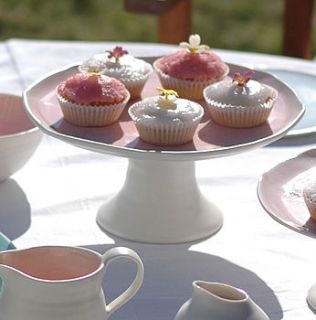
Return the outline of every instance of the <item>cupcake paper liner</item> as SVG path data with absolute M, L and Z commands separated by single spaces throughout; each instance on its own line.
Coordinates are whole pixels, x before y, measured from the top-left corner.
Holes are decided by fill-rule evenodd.
M 213 100 L 209 98 L 207 92 L 207 87 L 204 91 L 204 97 L 207 103 L 209 113 L 213 121 L 221 125 L 234 128 L 249 128 L 258 126 L 266 122 L 271 112 L 274 103 L 277 98 L 277 94 L 276 90 L 272 89 L 271 94 L 272 99 L 265 103 L 260 105 L 254 106 L 243 106 L 229 105 Z
M 180 126 L 171 125 L 151 126 L 147 126 L 141 123 L 137 122 L 135 124 L 141 139 L 149 143 L 157 145 L 179 145 L 187 143 L 191 141 L 196 130 L 198 123 L 191 126 L 179 125 Z
M 134 77 L 127 78 L 121 77 L 118 75 L 114 75 L 110 72 L 111 73 L 107 74 L 107 70 L 108 69 L 104 70 L 104 74 L 109 76 L 112 77 L 116 78 L 122 82 L 130 93 L 131 97 L 131 99 L 135 99 L 139 98 L 144 87 L 150 75 L 153 71 L 152 67 L 148 62 L 146 70 L 148 72 L 143 74 L 138 74 L 136 78 Z
M 201 112 L 194 117 L 191 122 L 185 122 L 178 123 L 172 122 L 164 123 L 160 121 L 159 122 L 149 121 L 141 121 L 144 120 L 140 118 L 134 113 L 137 109 L 139 105 L 144 103 L 144 100 L 131 106 L 128 111 L 131 118 L 134 122 L 137 130 L 141 139 L 149 143 L 157 145 L 179 145 L 187 143 L 192 141 L 195 132 L 204 114 L 203 108 L 201 108 Z
M 184 80 L 175 78 L 164 73 L 157 67 L 157 61 L 155 61 L 153 66 L 158 75 L 160 81 L 163 88 L 167 89 L 171 89 L 176 90 L 180 97 L 185 98 L 192 100 L 198 101 L 203 99 L 203 90 L 209 85 L 215 82 L 222 80 L 226 75 L 226 74 L 219 79 L 214 80 L 214 79 L 202 81 L 200 80 Z
M 106 126 L 118 121 L 119 118 L 123 111 L 125 106 L 130 98 L 129 92 L 127 96 L 121 103 L 115 104 L 102 106 L 84 105 L 77 104 L 69 101 L 59 95 L 57 95 L 61 109 L 63 113 L 65 120 L 73 124 L 80 126 Z
M 132 99 L 136 99 L 140 97 L 143 89 L 149 77 L 150 73 L 147 76 L 141 79 L 135 80 L 120 80 L 125 86 L 128 91 L 129 91 L 131 98 Z

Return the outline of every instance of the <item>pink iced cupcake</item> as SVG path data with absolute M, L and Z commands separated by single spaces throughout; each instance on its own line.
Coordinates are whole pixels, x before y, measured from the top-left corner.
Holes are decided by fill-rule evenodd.
M 59 84 L 57 88 L 57 95 L 65 120 L 73 124 L 81 126 L 105 126 L 113 123 L 117 121 L 130 97 L 129 93 L 123 84 L 118 80 L 104 75 L 88 73 L 77 73 Z
M 210 85 L 204 89 L 204 97 L 207 103 L 210 115 L 214 122 L 224 126 L 236 128 L 249 128 L 258 126 L 266 122 L 270 114 L 274 104 L 278 96 L 277 90 L 267 85 L 251 79 L 254 73 L 250 70 L 241 74 L 239 73 L 235 73 L 232 78 L 228 77 L 221 81 Z
M 203 97 L 203 89 L 212 83 L 222 80 L 229 73 L 229 67 L 222 61 L 220 57 L 210 50 L 208 46 L 200 45 L 200 35 L 191 35 L 189 39 L 189 43 L 184 42 L 179 45 L 184 48 L 171 54 L 158 59 L 154 63 L 154 67 L 159 77 L 161 83 L 164 88 L 173 89 L 177 91 L 182 97 L 194 100 L 201 100 Z

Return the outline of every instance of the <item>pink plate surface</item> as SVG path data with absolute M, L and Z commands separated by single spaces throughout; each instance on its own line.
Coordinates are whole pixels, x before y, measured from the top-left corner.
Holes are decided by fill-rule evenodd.
M 77 66 L 72 66 L 56 72 L 34 84 L 24 92 L 24 100 L 28 113 L 43 131 L 66 142 L 94 151 L 113 154 L 127 157 L 142 158 L 144 154 L 154 159 L 162 158 L 173 160 L 196 160 L 233 154 L 268 144 L 284 136 L 296 123 L 304 113 L 304 108 L 293 91 L 282 82 L 269 74 L 261 71 L 255 72 L 255 78 L 263 83 L 269 84 L 277 89 L 279 93 L 279 97 L 266 123 L 256 128 L 246 129 L 235 129 L 223 127 L 212 122 L 207 111 L 201 122 L 192 142 L 184 145 L 173 147 L 159 147 L 143 142 L 138 136 L 136 129 L 127 112 L 127 108 L 120 118 L 119 122 L 110 126 L 101 128 L 91 127 L 86 128 L 73 125 L 64 120 L 56 96 L 56 86 L 62 81 L 77 71 Z M 144 88 L 143 97 L 157 95 L 156 89 L 160 84 L 156 74 L 153 74 Z M 231 73 L 246 70 L 242 66 L 230 65 Z
M 295 158 L 286 161 L 281 163 L 264 174 L 258 184 L 258 197 L 266 211 L 274 218 L 281 223 L 297 231 L 316 238 L 316 223 L 311 219 L 303 198 L 302 193 L 304 186 L 316 179 L 316 149 L 312 149 L 299 155 Z

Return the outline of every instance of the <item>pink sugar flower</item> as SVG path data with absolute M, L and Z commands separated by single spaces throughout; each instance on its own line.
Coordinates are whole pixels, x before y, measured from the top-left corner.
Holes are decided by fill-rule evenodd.
M 116 63 L 118 63 L 120 58 L 124 55 L 129 53 L 128 52 L 128 51 L 123 49 L 122 47 L 118 46 L 117 46 L 111 51 L 105 51 L 109 53 L 108 57 L 109 59 L 114 58 Z
M 248 70 L 242 73 L 237 72 L 233 74 L 232 79 L 232 81 L 237 83 L 238 86 L 242 86 L 246 85 L 247 82 L 253 77 L 254 73 L 252 70 Z

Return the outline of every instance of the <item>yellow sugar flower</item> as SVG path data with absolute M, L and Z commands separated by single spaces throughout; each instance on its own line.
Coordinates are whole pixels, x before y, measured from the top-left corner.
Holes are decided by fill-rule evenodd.
M 157 90 L 161 96 L 161 98 L 159 101 L 159 105 L 160 107 L 169 108 L 175 107 L 176 103 L 176 99 L 179 97 L 177 92 L 174 90 L 161 88 L 157 88 Z

